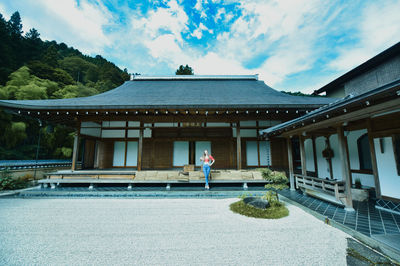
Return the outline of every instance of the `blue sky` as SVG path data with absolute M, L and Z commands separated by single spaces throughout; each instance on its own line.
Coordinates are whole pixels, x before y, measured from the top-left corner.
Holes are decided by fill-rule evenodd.
M 10 0 L 0 2 L 0 12 L 8 19 L 13 12 L 18 10 L 21 14 L 25 32 L 34 26 L 41 34 L 42 39 L 63 42 L 80 50 L 86 54 L 93 55 L 100 54 L 122 68 L 128 68 L 129 72 L 152 75 L 157 74 L 173 74 L 180 64 L 188 64 L 193 67 L 195 74 L 258 74 L 265 83 L 279 90 L 303 91 L 309 93 L 391 46 L 400 41 L 400 0 L 354 0 L 350 1 L 310 0 L 240 1 L 224 0 L 192 0 L 140 1 L 106 0 L 101 1 L 87 0 Z

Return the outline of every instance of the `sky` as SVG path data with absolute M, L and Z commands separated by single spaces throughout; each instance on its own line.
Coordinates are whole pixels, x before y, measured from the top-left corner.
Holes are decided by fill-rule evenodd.
M 168 0 L 162 1 L 128 0 L 0 0 L 0 11 L 7 20 L 15 10 L 20 12 L 25 33 L 31 28 L 37 28 L 43 40 L 56 40 L 78 49 L 85 54 L 93 56 L 99 54 L 117 65 L 122 69 L 127 68 L 130 73 L 140 73 L 146 75 L 173 75 L 179 66 L 189 64 L 194 70 L 195 74 L 204 75 L 210 74 L 217 75 L 256 74 L 268 85 L 278 90 L 312 92 L 384 50 L 400 41 L 400 0 L 270 0 L 237 1 L 229 0 Z

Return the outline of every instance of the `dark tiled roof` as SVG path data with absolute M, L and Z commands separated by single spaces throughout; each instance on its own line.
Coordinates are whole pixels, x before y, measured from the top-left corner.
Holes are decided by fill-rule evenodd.
M 398 99 L 400 95 L 400 79 L 391 83 L 367 92 L 356 96 L 350 95 L 343 98 L 337 100 L 327 105 L 321 107 L 312 111 L 307 114 L 289 121 L 280 124 L 266 129 L 261 131 L 260 133 L 267 136 L 276 135 L 280 134 L 286 130 L 291 131 L 294 127 L 296 130 L 309 124 L 313 120 L 317 120 L 319 121 L 324 120 L 326 115 L 330 115 L 331 119 L 333 116 L 330 114 L 336 114 L 338 110 L 345 109 L 352 105 L 356 105 L 356 110 L 360 109 L 365 108 L 365 105 L 360 103 L 367 101 L 371 101 L 383 98 L 379 101 L 389 101 L 394 99 Z M 343 111 L 339 114 L 342 115 Z
M 266 85 L 262 80 L 244 78 L 242 79 L 203 79 L 173 80 L 165 80 L 140 79 L 126 82 L 122 85 L 110 91 L 94 96 L 79 98 L 47 100 L 4 100 L 0 101 L 0 106 L 12 108 L 31 109 L 126 109 L 163 108 L 297 108 L 315 108 L 324 105 L 333 101 L 333 99 L 318 97 L 307 97 L 293 96 L 282 93 L 275 90 Z

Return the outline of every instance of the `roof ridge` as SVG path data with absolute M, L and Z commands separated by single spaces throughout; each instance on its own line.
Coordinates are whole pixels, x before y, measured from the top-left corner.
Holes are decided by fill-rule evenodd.
M 132 81 L 151 80 L 258 80 L 258 74 L 254 74 L 256 75 L 165 75 L 145 76 L 139 75 L 130 77 Z

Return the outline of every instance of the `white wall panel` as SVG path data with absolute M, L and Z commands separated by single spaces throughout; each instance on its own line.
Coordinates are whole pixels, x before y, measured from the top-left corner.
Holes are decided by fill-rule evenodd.
M 381 195 L 400 199 L 400 177 L 397 173 L 396 163 L 394 155 L 393 142 L 391 137 L 387 137 L 383 139 L 384 153 L 382 153 L 380 148 L 379 139 L 375 137 L 374 142 L 378 169 L 378 173 L 381 189 Z
M 207 122 L 206 126 L 209 127 L 230 127 L 230 123 L 223 123 L 211 122 Z
M 138 121 L 128 121 L 128 127 L 140 127 L 140 122 Z
M 84 135 L 92 136 L 96 137 L 100 137 L 101 132 L 101 128 L 81 128 L 80 131 L 81 134 Z
M 103 128 L 101 137 L 104 138 L 124 138 L 125 136 L 125 130 L 104 130 Z
M 355 180 L 358 179 L 360 179 L 362 185 L 365 186 L 371 187 L 375 187 L 374 176 L 369 174 L 353 173 L 352 174 L 352 184 L 355 184 Z
M 365 129 L 362 130 L 350 131 L 347 137 L 347 138 L 349 153 L 350 168 L 355 170 L 359 170 L 360 168 L 359 157 L 358 152 L 357 141 L 360 136 L 364 135 L 368 131 Z
M 343 180 L 342 173 L 342 168 L 341 164 L 342 164 L 339 151 L 339 147 L 338 138 L 337 134 L 334 134 L 329 137 L 331 149 L 332 149 L 334 153 L 334 157 L 332 159 L 333 177 L 338 180 Z
M 126 166 L 137 166 L 138 145 L 138 142 L 136 141 L 128 141 L 127 151 Z
M 121 141 L 115 141 L 114 144 L 114 149 L 113 162 L 113 166 L 124 166 L 125 158 L 125 142 Z
M 173 160 L 173 166 L 183 166 L 188 164 L 189 162 L 189 142 L 187 141 L 174 141 Z
M 240 132 L 241 138 L 244 137 L 257 137 L 257 130 L 255 129 L 240 129 Z
M 81 123 L 81 127 L 101 127 L 101 124 L 100 123 L 92 122 L 88 121 L 90 122 L 83 122 Z
M 257 166 L 258 164 L 258 154 L 257 145 L 257 141 L 246 141 L 246 158 L 247 166 Z
M 128 138 L 139 138 L 139 130 L 128 130 Z
M 255 127 L 256 125 L 256 121 L 240 121 L 240 127 Z
M 312 139 L 306 139 L 304 142 L 305 153 L 306 159 L 306 167 L 307 171 L 315 171 L 314 159 L 313 152 Z
M 126 121 L 103 121 L 102 124 L 103 127 L 126 127 Z

